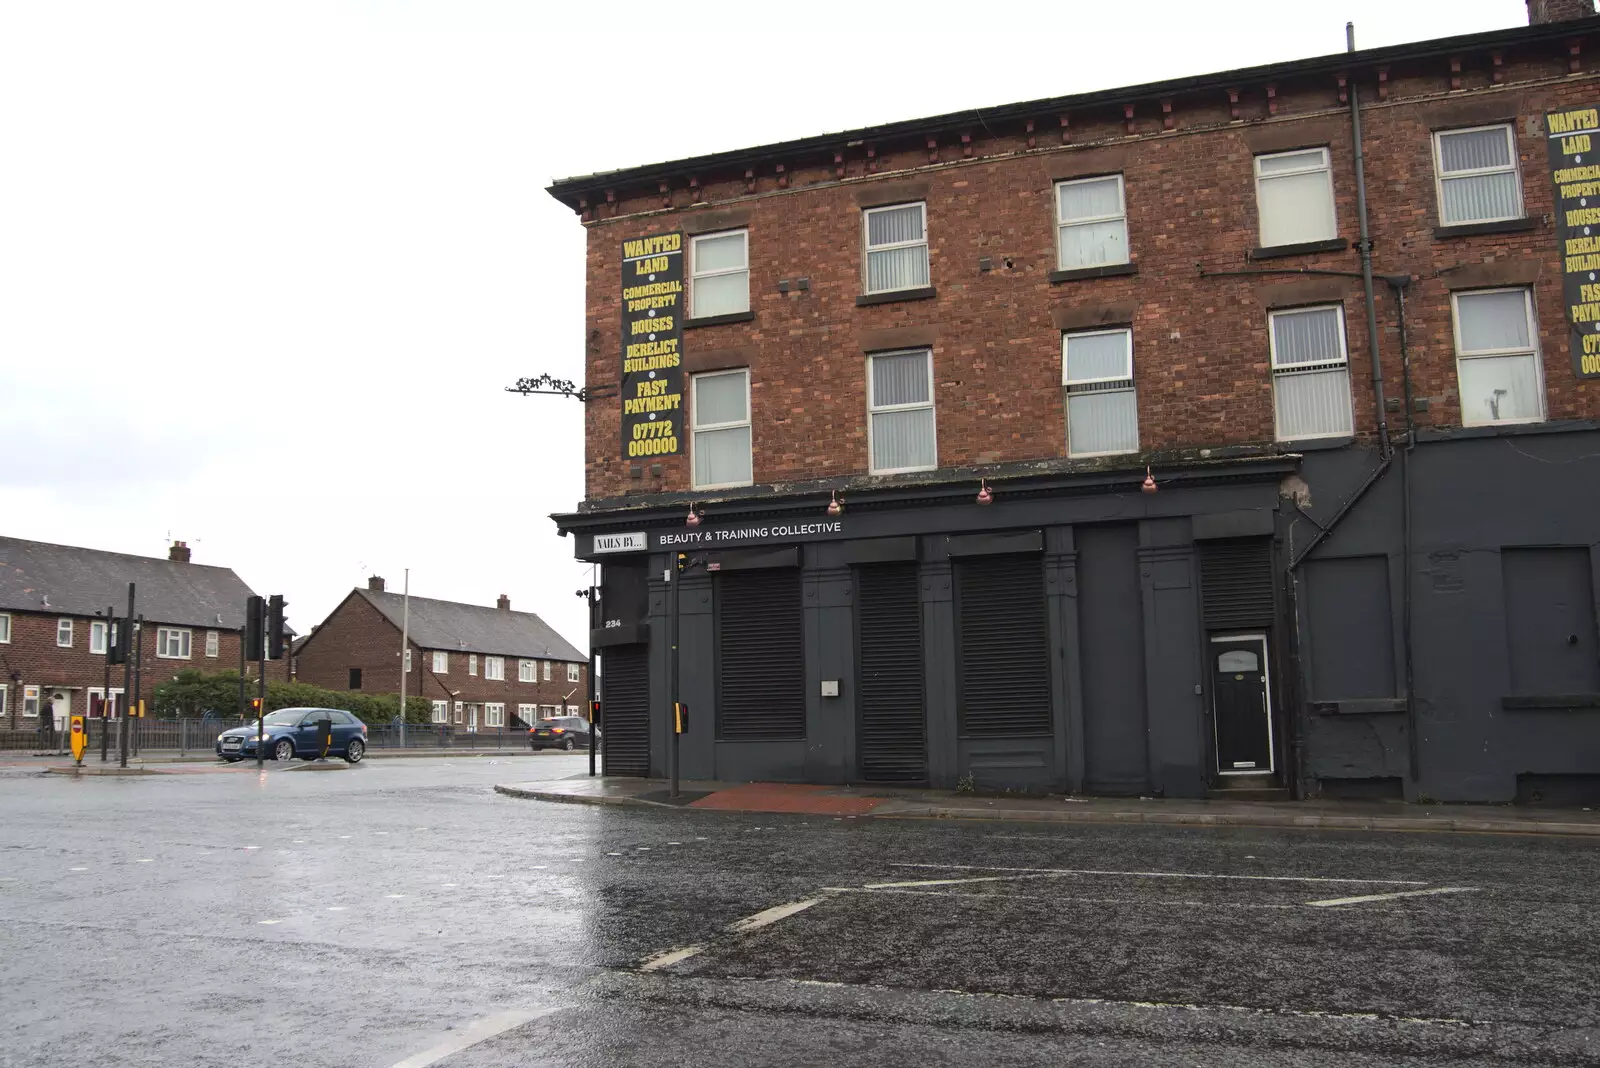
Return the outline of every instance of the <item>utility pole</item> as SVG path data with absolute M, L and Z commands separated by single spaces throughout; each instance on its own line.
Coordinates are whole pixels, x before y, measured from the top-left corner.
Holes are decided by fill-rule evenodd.
M 240 652 L 238 674 L 238 693 L 237 716 L 242 722 L 246 719 L 246 693 L 247 627 L 242 627 L 239 632 L 239 648 Z
M 406 747 L 406 709 L 409 662 L 409 568 L 406 568 L 404 577 L 402 639 L 401 656 L 401 679 L 399 695 L 399 743 L 402 750 Z
M 123 713 L 119 721 L 119 766 L 124 769 L 128 766 L 129 746 L 128 715 L 131 710 L 130 696 L 133 685 L 133 657 L 126 655 L 123 662 L 124 672 L 124 704 Z M 135 617 L 135 602 L 136 584 L 131 581 L 128 585 L 128 599 L 127 612 L 122 621 L 122 627 L 129 632 L 126 636 L 128 641 L 137 643 L 140 637 L 132 630 Z
M 246 602 L 246 622 L 242 656 L 258 660 L 259 670 L 257 709 L 257 757 L 258 771 L 264 769 L 264 704 L 265 688 L 264 669 L 266 646 L 265 636 L 266 624 L 266 601 L 258 595 L 251 595 Z
M 142 639 L 144 618 L 141 613 L 134 629 L 135 647 L 133 656 L 134 670 L 134 695 L 128 704 L 130 713 L 128 727 L 130 734 L 136 731 L 139 725 L 137 716 L 131 714 L 138 710 L 142 691 L 143 680 L 142 667 Z M 133 754 L 137 756 L 137 737 L 135 733 L 132 743 Z
M 117 625 L 113 605 L 107 607 L 106 616 L 107 622 L 106 653 L 104 667 L 103 696 L 100 729 L 100 754 L 102 763 L 106 763 L 108 758 L 109 727 L 112 721 L 111 713 L 115 706 L 111 691 L 111 669 L 118 642 Z

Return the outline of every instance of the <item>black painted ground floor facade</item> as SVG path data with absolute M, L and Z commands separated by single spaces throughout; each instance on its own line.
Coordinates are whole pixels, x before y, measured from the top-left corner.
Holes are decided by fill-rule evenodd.
M 1357 445 L 1296 454 L 1174 462 L 1157 471 L 1158 491 L 1141 492 L 1142 471 L 1019 473 L 991 480 L 993 503 L 977 503 L 978 479 L 849 489 L 843 514 L 827 515 L 828 492 L 781 492 L 699 503 L 700 523 L 686 524 L 687 501 L 654 501 L 557 517 L 582 558 L 604 564 L 598 652 L 608 774 L 665 775 L 671 725 L 674 577 L 680 697 L 690 711 L 678 748 L 684 778 L 899 784 L 1180 797 L 1279 789 L 1300 797 L 1330 795 L 1453 800 L 1592 799 L 1600 787 L 1600 672 L 1595 575 L 1600 569 L 1600 430 L 1544 426 L 1535 432 L 1427 439 L 1386 459 Z

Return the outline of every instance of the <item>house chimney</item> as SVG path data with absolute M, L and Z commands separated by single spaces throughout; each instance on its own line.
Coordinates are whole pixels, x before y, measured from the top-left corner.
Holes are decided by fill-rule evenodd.
M 169 560 L 174 562 L 189 563 L 191 559 L 191 550 L 184 541 L 174 541 L 169 548 Z
M 374 575 L 369 578 L 368 589 L 373 592 L 385 592 L 385 581 L 382 577 Z
M 497 600 L 497 609 L 510 612 L 510 601 L 507 595 L 501 594 Z
M 1595 15 L 1594 0 L 1526 0 L 1530 25 L 1539 25 L 1591 18 Z

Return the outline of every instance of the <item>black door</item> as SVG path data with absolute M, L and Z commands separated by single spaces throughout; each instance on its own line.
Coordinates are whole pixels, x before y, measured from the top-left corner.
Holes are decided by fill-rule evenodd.
M 649 694 L 648 647 L 643 645 L 607 647 L 601 651 L 603 684 L 601 738 L 603 749 L 603 770 L 606 775 L 645 776 L 649 774 Z
M 872 782 L 923 782 L 927 780 L 923 670 L 918 569 L 914 562 L 862 566 L 857 573 L 857 620 L 859 660 L 859 765 L 862 779 Z
M 1260 636 L 1213 638 L 1211 645 L 1218 769 L 1222 773 L 1271 773 L 1273 765 L 1265 638 Z

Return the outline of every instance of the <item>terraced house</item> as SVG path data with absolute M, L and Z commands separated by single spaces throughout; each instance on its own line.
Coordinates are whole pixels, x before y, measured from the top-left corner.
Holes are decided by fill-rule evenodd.
M 1476 800 L 1593 795 L 1600 789 L 1600 667 L 1595 559 L 1600 517 L 1600 22 L 1583 0 L 1529 0 L 1530 25 L 921 119 L 555 182 L 549 189 L 587 228 L 587 497 L 556 521 L 580 559 L 605 563 L 602 627 L 607 774 L 663 774 L 670 737 L 674 622 L 681 632 L 679 692 L 692 711 L 681 745 L 683 775 L 706 778 L 900 782 L 1182 796 L 1277 793 Z M 680 581 L 676 622 L 667 577 Z
M 151 700 L 155 687 L 185 669 L 212 671 L 238 668 L 246 601 L 254 593 L 230 568 L 192 563 L 189 545 L 173 541 L 164 559 L 10 538 L 0 538 L 0 727 L 34 729 L 48 715 L 61 730 L 72 714 L 120 716 L 127 706 L 124 668 L 112 667 L 107 705 L 106 655 L 119 634 L 110 616 L 126 613 L 128 583 L 136 583 L 136 616 L 143 616 L 136 643 L 142 654 L 137 698 Z M 284 661 L 268 661 L 268 678 L 283 678 Z
M 366 588 L 356 588 L 296 648 L 296 679 L 334 690 L 398 694 L 404 670 L 407 693 L 430 701 L 433 722 L 475 731 L 527 726 L 557 715 L 587 715 L 587 659 L 534 613 L 511 611 L 509 598 L 501 594 L 495 608 L 387 592 L 384 579 L 373 575 Z M 402 658 L 402 633 L 407 635 Z

